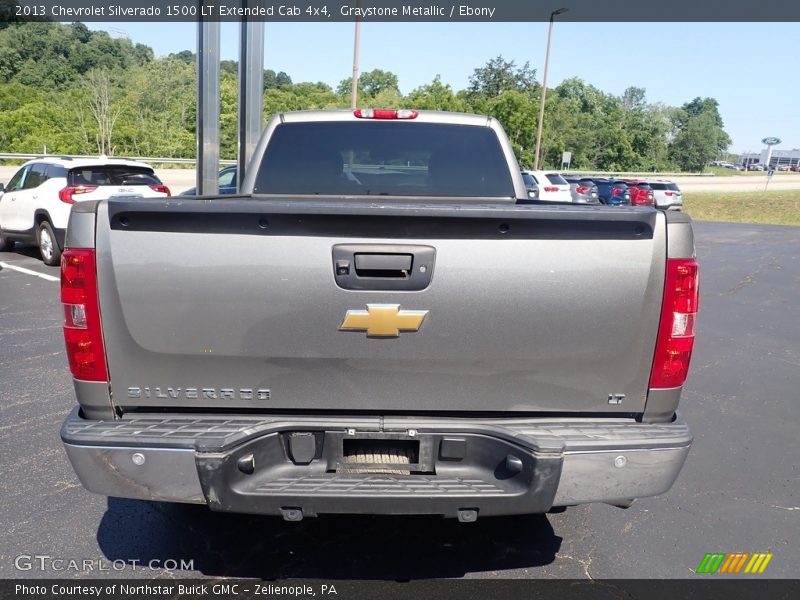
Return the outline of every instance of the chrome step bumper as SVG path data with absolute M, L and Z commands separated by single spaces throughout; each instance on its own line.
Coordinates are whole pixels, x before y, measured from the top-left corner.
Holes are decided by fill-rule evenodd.
M 84 420 L 76 409 L 66 418 L 61 433 L 67 454 L 84 487 L 99 494 L 166 501 L 205 503 L 217 510 L 286 515 L 285 509 L 300 509 L 302 515 L 330 513 L 435 514 L 458 517 L 463 509 L 477 509 L 480 515 L 544 512 L 551 507 L 599 501 L 616 503 L 666 492 L 675 480 L 685 460 L 692 441 L 691 431 L 679 415 L 670 423 L 640 423 L 628 418 L 479 418 L 344 416 L 234 416 L 131 414 L 113 422 Z M 431 467 L 425 472 L 402 475 L 336 473 L 334 468 L 342 438 L 351 435 L 416 439 L 430 449 Z M 293 462 L 286 441 L 293 432 L 314 433 L 319 441 L 315 457 L 307 465 Z M 441 456 L 442 439 L 463 440 L 464 455 L 459 458 Z M 251 453 L 255 459 L 254 473 L 243 473 L 236 462 Z M 505 462 L 509 456 L 519 459 L 522 469 L 509 472 Z

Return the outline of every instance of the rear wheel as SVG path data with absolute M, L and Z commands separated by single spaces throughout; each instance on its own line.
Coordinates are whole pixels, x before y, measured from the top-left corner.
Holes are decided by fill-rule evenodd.
M 0 235 L 0 252 L 9 252 L 13 251 L 15 245 L 15 241 L 4 236 Z
M 49 222 L 43 221 L 39 227 L 37 239 L 38 239 L 38 244 L 43 261 L 47 265 L 52 266 L 56 266 L 60 264 L 61 255 L 61 251 L 56 240 L 52 227 Z

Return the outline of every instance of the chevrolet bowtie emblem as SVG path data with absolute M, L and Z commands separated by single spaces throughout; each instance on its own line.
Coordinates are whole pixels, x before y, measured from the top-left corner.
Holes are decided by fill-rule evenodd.
M 367 304 L 367 310 L 348 310 L 344 319 L 339 328 L 340 331 L 351 331 L 366 332 L 367 337 L 378 337 L 382 338 L 399 337 L 400 332 L 417 332 L 429 311 L 425 310 L 400 310 L 400 304 Z

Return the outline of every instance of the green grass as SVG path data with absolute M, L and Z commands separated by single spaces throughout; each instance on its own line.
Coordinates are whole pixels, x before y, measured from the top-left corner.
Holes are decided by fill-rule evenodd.
M 727 222 L 790 225 L 800 226 L 800 190 L 780 190 L 782 191 L 752 192 L 684 192 L 684 211 L 696 220 L 723 221 Z

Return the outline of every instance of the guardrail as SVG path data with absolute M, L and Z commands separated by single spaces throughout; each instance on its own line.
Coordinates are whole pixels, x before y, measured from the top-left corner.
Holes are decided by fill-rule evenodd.
M 573 175 L 577 174 L 602 177 L 625 177 L 632 178 L 639 177 L 644 178 L 656 176 L 661 177 L 714 177 L 715 173 L 692 173 L 672 172 L 668 173 L 640 171 L 636 172 L 602 171 L 570 169 L 566 170 L 552 169 L 545 169 Z M 159 164 L 196 165 L 197 160 L 193 158 L 136 157 L 110 156 L 112 158 Z M 28 160 L 45 156 L 59 157 L 64 156 L 75 159 L 97 159 L 99 155 L 72 155 L 50 154 L 0 153 L 0 160 Z M 235 165 L 238 161 L 232 160 L 219 160 L 220 165 Z M 391 167 L 401 169 L 404 167 Z
M 0 153 L 0 160 L 28 160 L 45 157 L 67 157 L 73 159 L 96 159 L 101 158 L 97 155 L 76 155 L 31 153 Z M 152 157 L 109 156 L 104 158 L 136 161 L 148 163 L 167 164 L 186 164 L 195 165 L 197 160 L 193 158 L 174 158 Z M 234 160 L 220 160 L 220 165 L 234 165 L 238 163 Z

